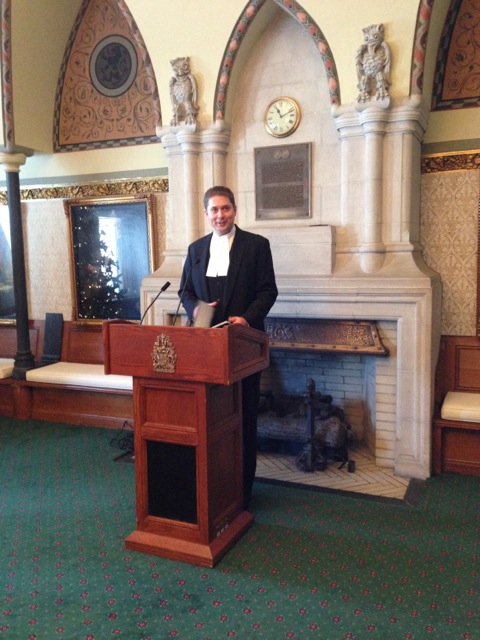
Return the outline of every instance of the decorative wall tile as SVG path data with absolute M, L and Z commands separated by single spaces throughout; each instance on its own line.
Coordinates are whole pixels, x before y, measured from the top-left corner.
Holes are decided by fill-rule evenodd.
M 29 318 L 44 319 L 46 312 L 62 313 L 67 321 L 71 319 L 72 307 L 72 298 L 70 270 L 68 227 L 62 200 L 50 200 L 47 205 L 46 201 L 22 203 L 22 210 L 24 230 L 26 271 L 28 286 L 28 296 Z
M 480 170 L 435 173 L 422 176 L 421 217 L 420 233 L 424 259 L 429 266 L 441 275 L 443 288 L 442 313 L 442 335 L 476 335 L 476 309 L 478 205 L 480 194 Z

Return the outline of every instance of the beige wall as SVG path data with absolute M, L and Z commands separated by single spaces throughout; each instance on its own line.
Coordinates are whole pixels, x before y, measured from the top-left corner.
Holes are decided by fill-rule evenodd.
M 44 152 L 50 152 L 52 148 L 52 131 L 55 94 L 61 63 L 72 25 L 82 0 L 70 0 L 66 3 L 55 0 L 44 0 L 40 3 L 27 0 L 15 0 L 11 2 L 12 8 L 12 72 L 15 138 L 16 144 Z
M 56 184 L 73 178 L 78 181 L 137 175 L 160 175 L 168 171 L 168 161 L 161 143 L 126 148 L 51 154 L 54 99 L 60 66 L 80 0 L 32 2 L 28 0 L 14 0 L 13 19 L 14 94 L 17 143 L 36 150 L 20 172 L 21 184 Z M 171 116 L 168 83 L 171 76 L 170 59 L 180 55 L 190 55 L 194 73 L 199 85 L 200 124 L 203 128 L 212 123 L 216 82 L 223 55 L 233 29 L 247 5 L 246 0 L 210 0 L 206 3 L 183 0 L 160 2 L 156 0 L 126 0 L 150 53 L 159 89 L 164 123 L 168 123 Z M 356 96 L 355 52 L 362 41 L 362 27 L 383 21 L 392 53 L 392 97 L 397 101 L 409 95 L 411 62 L 419 0 L 375 0 L 323 2 L 303 0 L 302 5 L 323 32 L 336 62 L 343 105 L 354 103 Z M 442 238 L 448 237 L 452 214 L 468 230 L 469 248 L 476 236 L 478 178 L 473 172 L 467 176 L 438 174 L 422 177 L 421 241 L 427 263 L 440 272 L 445 280 L 443 333 L 474 333 L 475 321 L 471 288 L 467 295 L 465 282 L 472 284 L 475 268 L 473 255 L 461 270 L 452 264 L 453 250 Z M 71 309 L 68 237 L 61 203 L 52 199 L 24 204 L 30 312 L 31 317 L 42 317 L 46 311 L 61 311 L 67 316 Z M 339 225 L 336 192 L 318 178 L 320 173 L 331 172 L 330 186 L 340 179 L 330 159 L 338 153 L 338 141 L 328 112 L 326 78 L 321 69 L 305 69 L 288 48 L 288 37 L 283 42 L 287 58 L 284 71 L 286 92 L 293 85 L 292 72 L 299 76 L 296 87 L 310 104 L 312 90 L 322 96 L 324 129 L 317 141 L 330 139 L 330 144 L 315 146 L 314 173 L 315 221 Z M 240 150 L 244 134 L 236 125 L 238 110 L 247 107 L 253 115 L 249 141 L 243 152 L 251 155 L 261 123 L 262 102 L 248 104 L 248 100 L 258 95 L 250 85 L 261 86 L 255 73 L 268 75 L 270 62 L 275 62 L 277 72 L 271 90 L 278 93 L 283 87 L 277 82 L 282 72 L 280 50 L 266 51 L 258 30 L 267 30 L 282 10 L 270 1 L 256 24 L 257 46 L 251 50 L 247 39 L 244 51 L 251 51 L 260 66 L 255 67 L 249 56 L 239 56 L 227 113 L 233 124 L 232 145 L 236 152 Z M 430 144 L 478 137 L 478 108 L 431 114 L 425 140 Z M 438 41 L 449 0 L 435 0 L 425 66 L 425 101 L 429 104 Z M 244 164 L 239 156 L 229 168 L 231 178 L 240 185 L 251 168 L 251 160 Z M 314 44 L 302 38 L 295 43 L 294 54 Z M 468 197 L 458 200 L 459 185 L 468 189 Z M 48 284 L 52 281 L 64 283 L 54 291 Z M 312 88 L 311 72 L 319 85 Z M 462 311 L 462 321 L 458 323 L 458 309 Z M 47 254 L 53 247 L 54 255 L 50 259 Z
M 28 160 L 21 173 L 22 181 L 43 180 L 47 182 L 59 177 L 119 173 L 128 171 L 147 172 L 166 170 L 167 160 L 160 144 L 145 145 L 140 148 L 75 152 L 51 155 L 54 97 L 64 52 L 79 2 L 58 3 L 53 0 L 41 4 L 20 0 L 15 2 L 13 52 L 15 76 L 14 91 L 17 144 L 34 149 L 36 154 Z M 158 85 L 164 123 L 170 122 L 171 112 L 168 84 L 171 76 L 170 59 L 187 54 L 191 57 L 193 70 L 199 86 L 199 121 L 203 127 L 212 123 L 216 82 L 224 52 L 236 23 L 248 4 L 243 0 L 209 0 L 208 4 L 185 0 L 169 3 L 152 0 L 128 0 L 127 4 L 141 32 L 149 52 Z M 418 0 L 382 0 L 363 0 L 360 4 L 349 0 L 337 0 L 332 11 L 332 3 L 305 0 L 301 4 L 323 32 L 336 62 L 343 104 L 352 103 L 356 97 L 355 51 L 363 42 L 362 28 L 373 23 L 384 22 L 386 31 L 386 38 L 392 50 L 392 97 L 408 96 L 410 77 L 410 67 Z M 279 7 L 270 0 L 260 11 L 267 15 L 273 6 L 277 11 Z
M 190 0 L 180 0 L 174 3 L 147 2 L 143 0 L 129 0 L 128 4 L 152 53 L 152 59 L 160 80 L 162 73 L 169 75 L 168 59 L 181 55 L 192 55 L 195 61 L 195 69 L 199 74 L 205 109 L 207 119 L 211 118 L 214 91 L 221 59 L 233 28 L 248 3 L 243 0 L 211 0 L 207 3 L 195 3 Z M 384 23 L 395 63 L 392 72 L 393 85 L 392 90 L 393 95 L 403 95 L 408 94 L 410 62 L 418 4 L 418 0 L 381 0 L 376 0 L 321 2 L 317 0 L 303 0 L 300 4 L 321 29 L 333 52 L 342 88 L 342 102 L 352 102 L 356 97 L 355 52 L 362 43 L 362 28 L 375 23 Z M 168 104 L 168 85 L 161 87 L 162 104 Z M 171 28 L 178 23 L 179 29 Z

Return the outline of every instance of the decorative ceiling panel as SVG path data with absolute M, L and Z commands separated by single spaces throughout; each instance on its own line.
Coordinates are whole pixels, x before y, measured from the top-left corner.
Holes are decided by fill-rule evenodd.
M 480 105 L 480 0 L 452 0 L 451 6 L 445 22 L 443 32 L 438 49 L 432 101 L 432 110 L 443 110 L 455 108 L 470 107 Z
M 68 44 L 59 78 L 56 100 L 54 136 L 54 150 L 61 151 L 131 145 L 157 141 L 156 126 L 161 123 L 161 113 L 155 77 L 145 45 L 133 18 L 123 0 L 85 0 L 81 7 Z

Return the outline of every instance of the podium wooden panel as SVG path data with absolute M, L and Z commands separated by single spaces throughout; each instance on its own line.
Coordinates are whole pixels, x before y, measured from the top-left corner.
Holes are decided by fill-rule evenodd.
M 112 321 L 103 323 L 106 373 L 132 375 L 134 379 L 134 447 L 135 453 L 137 528 L 125 541 L 128 549 L 211 567 L 226 553 L 253 522 L 253 516 L 243 509 L 243 491 L 241 389 L 242 378 L 269 366 L 268 339 L 262 332 L 236 325 L 213 329 L 142 325 L 125 322 Z

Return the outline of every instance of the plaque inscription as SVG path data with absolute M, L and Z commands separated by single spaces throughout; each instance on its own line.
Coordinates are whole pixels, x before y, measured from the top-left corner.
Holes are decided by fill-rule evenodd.
M 257 219 L 305 218 L 311 217 L 310 202 L 310 171 L 311 143 L 303 144 L 274 146 L 255 149 L 256 216 Z

